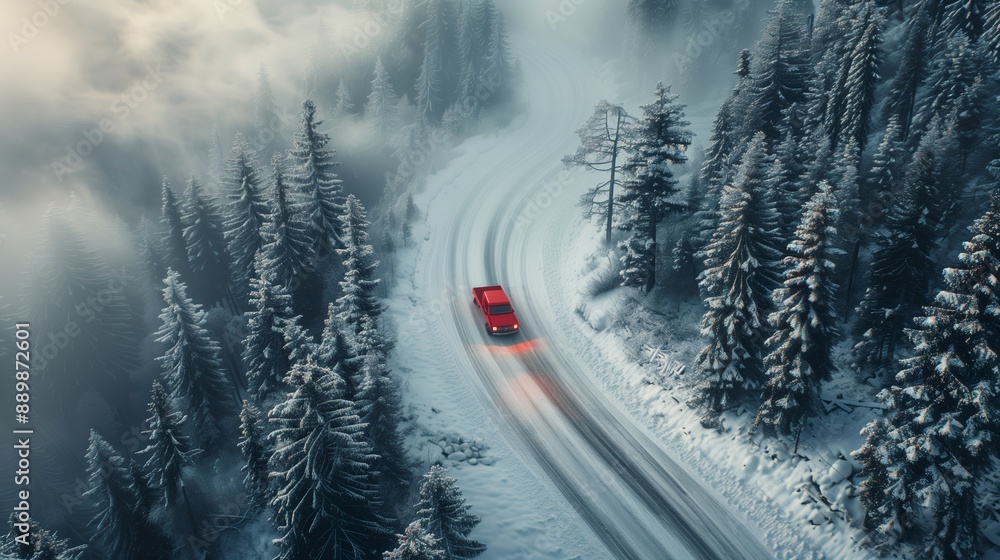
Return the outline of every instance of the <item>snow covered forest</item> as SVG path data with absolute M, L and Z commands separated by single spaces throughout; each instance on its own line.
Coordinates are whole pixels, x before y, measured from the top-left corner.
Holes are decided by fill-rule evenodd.
M 29 543 L 17 536 L 15 515 L 0 552 L 9 558 L 219 558 L 458 559 L 479 556 L 486 547 L 469 535 L 479 522 L 446 470 L 421 466 L 404 453 L 399 380 L 386 363 L 394 343 L 393 324 L 384 320 L 378 254 L 408 243 L 415 210 L 406 190 L 434 143 L 450 145 L 512 97 L 515 71 L 502 12 L 491 0 L 429 0 L 425 2 L 354 2 L 352 12 L 386 30 L 346 66 L 334 67 L 335 50 L 322 20 L 313 20 L 318 35 L 304 57 L 297 122 L 286 123 L 265 67 L 260 65 L 244 119 L 209 126 L 205 166 L 182 178 L 163 177 L 158 211 L 108 223 L 77 195 L 49 205 L 40 218 L 40 239 L 15 297 L 3 297 L 4 319 L 28 317 L 41 345 L 34 361 L 40 395 L 35 411 L 48 442 L 38 460 Z M 326 120 L 372 139 L 384 185 L 375 216 L 345 186 Z
M 0 558 L 63 560 L 119 559 L 440 560 L 511 558 L 915 558 L 963 560 L 1000 559 L 1000 3 L 987 0 L 485 0 L 177 1 L 124 8 L 120 0 L 97 0 L 37 14 L 10 11 L 12 59 L 0 68 L 23 79 L 22 91 L 0 94 L 0 119 L 14 131 L 0 143 L 8 186 L 0 189 L 0 356 L 14 360 L 15 323 L 31 323 L 31 521 L 11 515 Z M 518 337 L 490 338 L 469 301 L 470 287 L 503 282 L 523 325 Z M 4 504 L 17 504 L 19 486 L 0 484 Z M 14 473 L 19 459 L 6 451 L 0 467 Z M 4 389 L 8 411 L 23 401 Z
M 817 3 L 782 0 L 768 13 L 762 37 L 736 57 L 734 87 L 717 112 L 704 148 L 696 151 L 680 99 L 660 83 L 647 104 L 631 114 L 623 105 L 603 101 L 580 130 L 580 149 L 563 160 L 569 167 L 583 167 L 599 177 L 580 201 L 586 217 L 601 229 L 602 256 L 610 249 L 614 262 L 595 275 L 587 293 L 592 299 L 620 285 L 641 291 L 640 306 L 663 312 L 697 294 L 705 309 L 700 321 L 700 350 L 684 383 L 704 427 L 787 443 L 798 458 L 800 437 L 824 432 L 827 387 L 862 395 L 884 412 L 872 414 L 852 459 L 863 469 L 857 491 L 864 546 L 874 553 L 938 559 L 979 559 L 985 547 L 997 545 L 997 423 L 1000 401 L 1000 295 L 997 291 L 1000 266 L 1000 3 L 926 0 L 901 2 L 827 0 Z M 651 57 L 639 39 L 680 26 L 680 2 L 629 2 L 633 58 Z

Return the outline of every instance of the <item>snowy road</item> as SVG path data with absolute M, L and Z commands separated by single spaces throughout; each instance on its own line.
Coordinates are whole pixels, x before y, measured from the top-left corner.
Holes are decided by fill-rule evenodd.
M 416 289 L 446 302 L 447 311 L 439 316 L 433 330 L 478 390 L 478 397 L 501 414 L 501 430 L 530 466 L 533 461 L 567 499 L 608 550 L 593 550 L 587 558 L 670 559 L 765 559 L 771 556 L 753 533 L 711 492 L 700 485 L 596 386 L 561 330 L 571 323 L 558 320 L 568 312 L 550 274 L 561 258 L 562 231 L 580 215 L 574 205 L 580 188 L 555 182 L 561 169 L 560 158 L 575 149 L 575 129 L 586 119 L 597 99 L 591 97 L 599 88 L 590 68 L 569 52 L 525 42 L 518 52 L 530 97 L 526 116 L 489 143 L 487 152 L 462 155 L 463 168 L 446 176 L 449 183 L 428 202 L 429 242 L 424 243 L 413 279 Z M 510 294 L 522 324 L 522 334 L 497 340 L 487 336 L 471 302 L 471 286 L 502 283 Z

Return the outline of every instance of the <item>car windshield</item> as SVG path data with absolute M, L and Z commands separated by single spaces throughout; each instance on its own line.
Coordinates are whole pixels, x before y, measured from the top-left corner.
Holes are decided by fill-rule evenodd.
M 490 315 L 499 315 L 506 314 L 514 312 L 513 311 L 510 305 L 499 305 L 495 306 L 490 306 Z

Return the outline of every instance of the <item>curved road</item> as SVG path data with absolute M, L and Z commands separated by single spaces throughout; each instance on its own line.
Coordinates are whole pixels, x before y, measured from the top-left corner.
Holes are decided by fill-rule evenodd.
M 608 553 L 595 554 L 623 559 L 766 559 L 772 556 L 749 529 L 681 467 L 596 386 L 570 348 L 553 343 L 561 326 L 549 324 L 560 310 L 550 297 L 545 274 L 560 256 L 558 230 L 580 215 L 575 207 L 578 189 L 568 185 L 548 193 L 541 188 L 559 173 L 561 156 L 576 149 L 575 129 L 585 120 L 597 100 L 589 97 L 598 89 L 591 72 L 574 54 L 526 42 L 518 52 L 530 98 L 526 116 L 486 154 L 455 176 L 454 183 L 431 201 L 427 221 L 440 227 L 433 235 L 448 235 L 424 246 L 425 260 L 413 280 L 426 287 L 452 286 L 449 312 L 442 316 L 439 335 L 462 344 L 452 348 L 469 368 L 481 397 L 501 413 L 508 438 L 528 458 L 539 465 L 605 545 Z M 500 282 L 510 293 L 523 327 L 520 336 L 496 339 L 487 336 L 471 300 L 471 286 Z

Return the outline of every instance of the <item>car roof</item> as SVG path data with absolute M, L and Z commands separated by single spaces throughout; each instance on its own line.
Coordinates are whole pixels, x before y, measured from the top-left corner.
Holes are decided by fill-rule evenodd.
M 496 305 L 511 304 L 505 293 L 501 290 L 491 290 L 484 293 L 484 298 L 489 305 Z

